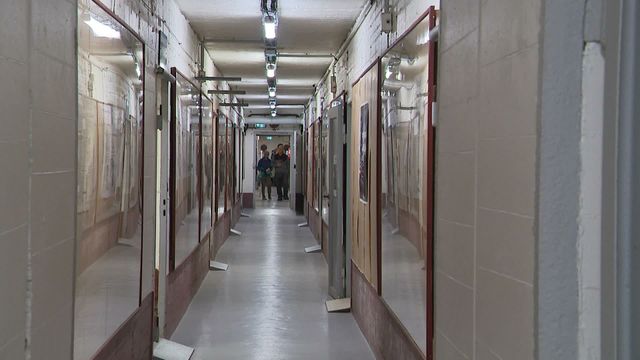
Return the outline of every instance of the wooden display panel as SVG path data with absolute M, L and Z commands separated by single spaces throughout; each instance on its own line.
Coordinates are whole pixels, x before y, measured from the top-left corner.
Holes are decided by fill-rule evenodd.
M 307 154 L 306 152 L 307 160 L 306 164 L 307 174 L 306 188 L 307 194 L 307 200 L 308 206 L 313 206 L 314 197 L 313 194 L 313 165 L 314 167 L 313 160 L 314 128 L 314 126 L 310 125 L 306 131 L 307 141 Z
M 353 86 L 352 98 L 351 143 L 356 151 L 351 151 L 349 155 L 351 178 L 349 197 L 351 204 L 351 226 L 350 231 L 352 242 L 352 260 L 365 277 L 379 293 L 380 289 L 379 282 L 379 232 L 380 216 L 378 207 L 379 177 L 379 133 L 378 129 L 379 121 L 379 81 L 380 77 L 378 61 L 377 60 Z M 366 147 L 367 164 L 366 169 L 367 173 L 366 190 L 368 197 L 366 202 L 361 199 L 360 184 L 360 166 L 361 130 L 367 130 L 365 138 L 369 140 Z M 361 112 L 363 108 L 368 110 L 368 125 L 361 129 Z

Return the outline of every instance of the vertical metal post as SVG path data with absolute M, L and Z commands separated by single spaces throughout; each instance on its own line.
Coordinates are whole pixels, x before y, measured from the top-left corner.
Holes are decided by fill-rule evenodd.
M 617 227 L 616 231 L 617 243 L 617 284 L 616 288 L 617 302 L 616 306 L 617 328 L 616 346 L 619 360 L 634 360 L 640 353 L 640 343 L 638 339 L 640 334 L 640 230 L 640 165 L 637 161 L 640 157 L 640 85 L 638 81 L 640 62 L 640 21 L 640 5 L 635 0 L 622 0 L 621 7 L 620 75 L 619 102 L 617 180 Z

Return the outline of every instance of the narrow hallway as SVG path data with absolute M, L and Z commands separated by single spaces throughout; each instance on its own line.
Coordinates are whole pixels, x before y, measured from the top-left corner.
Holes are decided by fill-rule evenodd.
M 230 264 L 227 272 L 210 272 L 207 276 L 171 340 L 196 348 L 193 359 L 374 359 L 373 354 L 369 348 L 352 315 L 348 313 L 327 314 L 324 302 L 327 298 L 327 264 L 321 254 L 305 254 L 304 247 L 316 244 L 309 228 L 299 228 L 296 224 L 304 222 L 304 217 L 296 215 L 282 203 L 273 202 L 274 206 L 270 208 L 259 208 L 249 212 L 252 218 L 243 218 L 236 227 L 244 234 L 229 238 L 218 254 L 217 260 Z
M 640 81 L 640 0 L 13 0 L 0 0 L 0 211 L 0 360 L 640 360 L 640 304 Z

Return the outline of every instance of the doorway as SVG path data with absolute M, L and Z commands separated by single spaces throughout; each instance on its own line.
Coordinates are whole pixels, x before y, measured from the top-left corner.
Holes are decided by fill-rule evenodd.
M 291 199 L 295 197 L 290 194 L 295 194 L 295 185 L 291 180 L 294 171 L 295 147 L 292 140 L 292 135 L 288 133 L 268 132 L 263 133 L 256 133 L 254 156 L 256 166 L 253 189 L 256 208 L 275 208 L 290 207 Z M 288 162 L 283 164 L 280 160 L 276 160 L 276 153 L 279 145 L 282 145 L 284 151 L 288 158 Z M 281 170 L 275 169 L 280 166 L 289 166 L 288 176 L 284 178 L 280 176 Z M 266 171 L 260 167 L 260 161 L 266 157 L 270 168 Z M 279 189 L 282 193 L 278 195 L 278 184 L 283 186 Z
M 175 77 L 160 67 L 157 72 L 157 86 L 159 90 L 157 110 L 159 120 L 156 141 L 156 230 L 155 253 L 155 275 L 154 328 L 155 332 L 154 341 L 164 336 L 165 313 L 166 305 L 166 277 L 168 273 L 169 256 L 168 252 L 169 236 L 169 204 L 170 140 L 170 115 L 171 110 L 170 89 L 175 83 Z

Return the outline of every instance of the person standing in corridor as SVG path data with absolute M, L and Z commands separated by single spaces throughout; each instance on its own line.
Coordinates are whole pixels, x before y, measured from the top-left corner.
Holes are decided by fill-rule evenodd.
M 283 190 L 284 199 L 289 200 L 290 178 L 290 161 L 291 159 L 290 146 L 291 145 L 288 144 L 284 145 L 284 152 L 287 157 L 287 161 L 285 165 L 286 173 L 286 175 L 284 179 Z
M 273 157 L 273 162 L 275 178 L 274 178 L 278 196 L 278 201 L 282 201 L 284 199 L 288 199 L 288 194 L 285 193 L 284 189 L 289 172 L 288 167 L 289 163 L 288 158 L 289 157 L 285 154 L 283 145 L 279 144 Z
M 265 193 L 265 188 L 267 188 L 268 198 L 271 201 L 272 182 L 271 180 L 272 176 L 272 172 L 273 168 L 271 160 L 269 158 L 269 153 L 265 148 L 263 151 L 263 157 L 259 161 L 256 168 L 258 172 L 258 176 L 260 187 L 261 185 L 262 200 L 266 200 Z

